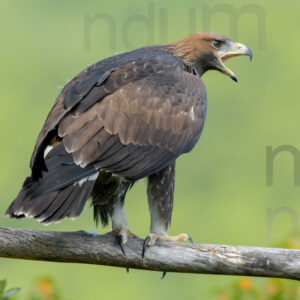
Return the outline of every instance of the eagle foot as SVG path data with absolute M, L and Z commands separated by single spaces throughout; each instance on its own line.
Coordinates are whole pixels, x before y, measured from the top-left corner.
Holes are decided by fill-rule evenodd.
M 192 244 L 193 242 L 192 238 L 188 235 L 184 233 L 175 236 L 159 235 L 154 233 L 150 233 L 146 238 L 144 241 L 142 253 L 142 258 L 144 258 L 145 252 L 147 247 L 152 246 L 156 243 L 157 240 L 159 240 L 167 242 L 183 242 L 190 241 Z
M 125 247 L 123 247 L 127 244 L 128 240 L 128 237 L 132 237 L 137 238 L 139 237 L 137 236 L 129 231 L 130 230 L 124 229 L 118 229 L 113 231 L 113 235 L 115 235 L 117 239 L 117 241 L 121 249 L 121 250 L 126 257 Z

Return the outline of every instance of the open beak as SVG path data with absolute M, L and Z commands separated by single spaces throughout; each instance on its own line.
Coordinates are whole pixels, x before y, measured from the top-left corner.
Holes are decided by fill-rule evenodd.
M 249 56 L 251 62 L 252 58 L 252 52 L 250 48 L 243 44 L 239 43 L 232 43 L 232 47 L 230 47 L 230 49 L 221 55 L 220 54 L 219 61 L 222 68 L 222 72 L 223 72 L 231 77 L 234 81 L 238 82 L 238 80 L 236 76 L 230 69 L 225 66 L 224 62 L 231 58 L 245 55 Z

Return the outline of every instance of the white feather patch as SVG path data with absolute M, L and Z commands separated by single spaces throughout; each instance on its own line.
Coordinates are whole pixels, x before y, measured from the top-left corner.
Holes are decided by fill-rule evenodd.
M 33 216 L 30 212 L 26 212 L 22 210 L 22 208 L 17 211 L 13 213 L 17 216 L 21 216 L 23 215 L 27 218 L 32 218 Z
M 195 116 L 194 109 L 193 106 L 190 111 L 190 116 L 193 121 L 195 120 Z
M 53 146 L 49 146 L 49 145 L 45 148 L 44 153 L 44 160 L 46 158 L 49 153 L 54 147 Z
M 78 181 L 74 183 L 74 185 L 77 184 L 81 187 L 85 182 L 90 181 L 95 181 L 97 179 L 99 172 L 96 173 L 90 176 L 85 177 Z
M 47 226 L 51 225 L 51 222 L 47 223 L 44 222 L 45 223 L 40 223 L 44 226 Z M 37 220 L 40 222 L 42 222 L 42 221 Z

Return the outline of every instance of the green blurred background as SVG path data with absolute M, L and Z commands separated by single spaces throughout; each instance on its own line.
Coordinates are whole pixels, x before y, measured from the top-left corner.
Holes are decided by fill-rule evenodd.
M 0 210 L 0 226 L 45 230 L 89 230 L 95 228 L 92 216 L 92 210 L 88 203 L 80 218 L 75 221 L 65 220 L 61 223 L 46 227 L 30 219 L 16 221 L 7 219 L 3 215 L 7 207 L 16 195 L 24 179 L 29 174 L 29 159 L 38 133 L 62 86 L 86 66 L 111 55 L 133 49 L 148 44 L 167 43 L 181 38 L 193 31 L 210 31 L 220 33 L 246 44 L 253 49 L 254 58 L 251 65 L 247 58 L 238 58 L 226 63 L 239 77 L 238 85 L 218 72 L 209 72 L 203 77 L 208 89 L 208 112 L 206 125 L 200 141 L 192 152 L 178 159 L 176 183 L 175 205 L 170 235 L 186 232 L 192 236 L 195 242 L 240 245 L 271 246 L 285 239 L 298 230 L 299 200 L 299 187 L 294 185 L 292 156 L 288 152 L 278 155 L 274 164 L 274 183 L 271 187 L 266 185 L 266 146 L 292 145 L 300 149 L 299 129 L 300 125 L 299 78 L 299 19 L 300 1 L 218 1 L 204 0 L 172 1 L 168 0 L 152 1 L 65 1 L 9 1 L 2 0 L 0 4 L 0 49 L 1 53 L 0 82 L 0 134 L 1 145 L 0 154 L 0 189 L 1 193 Z M 211 292 L 217 287 L 225 287 L 237 278 L 224 276 L 177 274 L 168 274 L 164 280 L 160 280 L 161 273 L 132 270 L 128 275 L 124 269 L 110 267 L 0 259 L 0 278 L 7 278 L 10 286 L 22 286 L 21 299 L 27 299 L 35 280 L 40 276 L 50 276 L 58 282 L 65 299 L 134 299 L 140 297 L 144 299 L 215 299 Z M 130 227 L 134 233 L 142 237 L 146 236 L 149 230 L 149 217 L 146 195 L 146 184 L 143 179 L 127 194 L 126 209 Z M 273 218 L 267 217 L 267 211 L 272 212 L 279 211 Z M 262 285 L 265 279 L 255 279 L 255 284 Z M 243 13 L 238 20 L 234 12 L 239 10 Z M 111 229 L 97 228 L 102 233 Z M 293 214 L 295 222 L 290 221 Z M 296 242 L 299 237 L 294 235 Z

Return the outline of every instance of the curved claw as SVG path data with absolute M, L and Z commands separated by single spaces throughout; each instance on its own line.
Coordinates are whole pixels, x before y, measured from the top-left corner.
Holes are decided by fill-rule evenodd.
M 193 244 L 193 242 L 192 238 L 188 235 L 188 240 L 191 241 L 189 242 Z
M 161 279 L 164 279 L 167 273 L 165 270 L 162 275 Z
M 124 239 L 123 235 L 120 234 L 118 237 L 118 242 L 122 251 L 125 256 L 126 256 L 125 250 L 124 247 Z
M 146 248 L 149 244 L 151 240 L 151 237 L 149 236 L 147 236 L 145 240 L 144 239 L 142 254 L 142 258 L 144 258 Z

